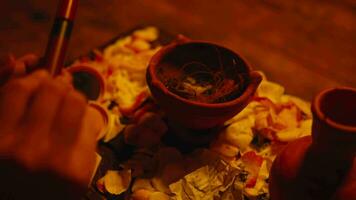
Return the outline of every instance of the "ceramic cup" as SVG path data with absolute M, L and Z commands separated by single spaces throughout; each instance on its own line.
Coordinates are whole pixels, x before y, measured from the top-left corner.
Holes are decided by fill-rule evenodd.
M 356 88 L 342 87 L 338 87 L 325 90 L 316 96 L 312 104 L 313 118 L 314 120 L 312 129 L 313 147 L 325 152 L 328 148 L 333 150 L 350 152 L 355 154 L 356 150 Z
M 72 80 L 74 88 L 81 92 L 90 100 L 97 100 L 104 95 L 105 89 L 105 81 L 101 74 L 94 68 L 88 65 L 82 64 L 78 65 L 76 65 L 68 67 L 67 70 L 72 76 L 74 80 Z

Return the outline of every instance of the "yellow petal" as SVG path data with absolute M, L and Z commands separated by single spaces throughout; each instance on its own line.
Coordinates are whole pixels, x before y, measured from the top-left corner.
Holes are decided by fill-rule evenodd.
M 108 170 L 104 178 L 104 183 L 106 191 L 110 193 L 111 194 L 118 195 L 127 190 L 130 184 L 131 180 L 131 171 L 129 170 L 118 171 L 114 170 Z
M 138 190 L 142 190 L 142 189 L 146 190 L 153 191 L 155 190 L 152 185 L 150 180 L 148 179 L 136 179 L 133 185 L 131 190 L 134 192 Z

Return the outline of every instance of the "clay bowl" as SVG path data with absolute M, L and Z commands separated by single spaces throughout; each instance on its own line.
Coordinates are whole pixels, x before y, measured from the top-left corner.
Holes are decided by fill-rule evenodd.
M 148 85 L 154 98 L 164 111 L 169 119 L 187 128 L 200 130 L 216 127 L 220 125 L 240 112 L 249 103 L 262 79 L 260 74 L 252 70 L 250 66 L 237 54 L 231 50 L 216 44 L 207 42 L 189 41 L 172 43 L 164 47 L 153 56 L 149 63 L 146 75 Z M 205 91 L 201 94 L 194 90 L 187 93 L 185 89 L 181 90 L 182 85 L 187 84 L 187 80 L 192 81 L 193 77 L 193 83 L 202 82 L 210 89 Z
M 73 83 L 74 88 L 81 92 L 86 96 L 88 100 L 97 100 L 101 98 L 104 94 L 105 90 L 105 81 L 101 74 L 95 69 L 92 67 L 88 65 L 82 64 L 78 65 L 74 65 L 67 68 L 67 71 L 72 75 L 73 79 L 72 81 Z

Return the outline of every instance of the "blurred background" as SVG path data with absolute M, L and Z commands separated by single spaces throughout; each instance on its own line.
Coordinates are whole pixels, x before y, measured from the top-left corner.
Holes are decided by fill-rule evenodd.
M 311 100 L 314 95 L 324 88 L 343 85 L 356 87 L 356 0 L 301 0 L 297 1 L 283 0 L 137 0 L 81 0 L 79 9 L 68 53 L 67 60 L 73 59 L 106 42 L 120 33 L 131 29 L 139 25 L 153 25 L 174 34 L 181 33 L 193 39 L 206 40 L 224 45 L 243 55 L 253 68 L 264 71 L 268 78 L 285 86 L 286 92 Z M 51 28 L 58 0 L 1 0 L 0 15 L 0 57 L 10 52 L 18 56 L 31 52 L 42 55 L 45 49 L 48 35 Z

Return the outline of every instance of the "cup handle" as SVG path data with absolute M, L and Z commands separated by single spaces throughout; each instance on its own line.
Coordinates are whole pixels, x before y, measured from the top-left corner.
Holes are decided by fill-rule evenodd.
M 188 43 L 189 42 L 193 40 L 184 35 L 180 34 L 178 34 L 176 38 L 173 42 L 173 43 L 180 44 Z
M 262 74 L 257 71 L 251 71 L 249 75 L 250 79 L 250 83 L 254 89 L 255 90 L 257 89 L 263 78 Z

